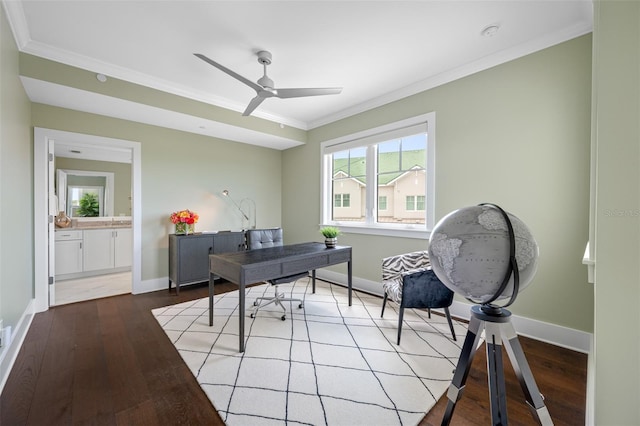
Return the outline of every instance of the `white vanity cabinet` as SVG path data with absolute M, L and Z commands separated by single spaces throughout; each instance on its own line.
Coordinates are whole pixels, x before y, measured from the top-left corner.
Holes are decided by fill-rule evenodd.
M 133 251 L 132 230 L 131 228 L 121 228 L 115 229 L 114 246 L 114 268 L 128 267 L 132 266 Z
M 56 280 L 66 280 L 126 271 L 131 270 L 133 253 L 132 244 L 132 228 L 122 227 L 108 227 L 110 228 L 56 230 L 55 237 L 55 272 Z
M 114 241 L 112 229 L 95 229 L 93 230 L 83 230 L 84 236 L 84 248 L 83 255 L 84 265 L 83 272 L 107 269 L 112 269 L 114 266 Z
M 83 272 L 109 269 L 130 267 L 132 262 L 132 232 L 131 228 L 114 228 L 110 229 L 103 229 L 83 230 L 84 236 L 84 246 L 83 255 L 84 265 Z
M 55 232 L 55 274 L 59 275 L 79 273 L 83 271 L 83 230 L 63 230 Z

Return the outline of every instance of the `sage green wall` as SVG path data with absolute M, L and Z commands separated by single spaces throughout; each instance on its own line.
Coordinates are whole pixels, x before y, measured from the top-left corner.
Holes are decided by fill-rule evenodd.
M 32 126 L 134 141 L 141 143 L 142 227 L 142 280 L 167 277 L 168 273 L 168 234 L 173 232 L 173 226 L 169 221 L 169 215 L 174 211 L 190 208 L 201 216 L 195 231 L 234 229 L 240 229 L 242 225 L 240 214 L 230 201 L 221 195 L 222 189 L 228 189 L 237 202 L 246 197 L 254 199 L 257 209 L 257 227 L 280 226 L 281 216 L 281 152 L 256 146 L 223 140 L 112 118 L 33 103 L 32 108 Z
M 114 216 L 122 215 L 131 216 L 131 206 L 130 202 L 131 192 L 131 164 L 124 163 L 89 160 L 60 157 L 56 157 L 56 169 L 61 169 L 91 171 L 109 172 L 114 173 Z
M 595 217 L 595 318 L 595 425 L 640 425 L 640 309 L 640 171 L 640 3 L 624 1 L 597 1 L 595 5 L 594 29 L 594 89 L 595 168 L 593 172 L 596 180 Z
M 0 6 L 0 316 L 4 321 L 4 326 L 12 326 L 14 330 L 17 322 L 25 311 L 34 294 L 33 253 L 33 178 L 32 141 L 30 125 L 30 105 L 19 79 L 18 64 L 18 52 L 3 9 Z
M 496 203 L 520 218 L 530 227 L 540 246 L 539 269 L 534 282 L 520 296 L 512 308 L 514 314 L 589 332 L 593 329 L 593 292 L 587 281 L 587 270 L 581 263 L 588 236 L 591 73 L 591 36 L 587 35 L 358 115 L 310 131 L 307 145 L 286 150 L 283 159 L 283 224 L 291 238 L 298 240 L 318 239 L 318 225 L 320 221 L 320 142 L 435 110 L 437 127 L 436 158 L 436 220 L 455 209 L 484 202 Z M 341 243 L 352 245 L 354 250 L 354 275 L 379 282 L 381 257 L 427 248 L 426 240 L 347 234 L 340 237 Z

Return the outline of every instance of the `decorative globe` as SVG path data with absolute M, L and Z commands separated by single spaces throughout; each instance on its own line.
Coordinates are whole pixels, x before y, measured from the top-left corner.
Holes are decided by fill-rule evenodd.
M 432 233 L 428 250 L 433 271 L 446 286 L 474 303 L 483 304 L 489 303 L 500 288 L 507 274 L 510 262 L 510 240 L 507 223 L 500 209 L 492 205 L 480 205 L 461 208 L 450 213 L 438 222 Z M 515 257 L 519 274 L 519 291 L 523 290 L 532 280 L 537 269 L 538 245 L 526 225 L 514 215 L 506 213 L 513 227 L 515 239 Z M 506 287 L 496 300 L 511 298 L 514 291 L 513 272 Z

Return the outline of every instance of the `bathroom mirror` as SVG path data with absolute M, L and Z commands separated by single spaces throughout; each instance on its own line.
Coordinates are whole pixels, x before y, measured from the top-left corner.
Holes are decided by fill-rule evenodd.
M 78 209 L 80 205 L 80 200 L 88 194 L 92 194 L 98 203 L 97 210 L 97 215 L 101 217 L 106 216 L 113 216 L 114 182 L 114 173 L 109 172 L 89 171 L 57 169 L 57 191 L 59 211 L 63 211 L 70 217 L 79 217 Z

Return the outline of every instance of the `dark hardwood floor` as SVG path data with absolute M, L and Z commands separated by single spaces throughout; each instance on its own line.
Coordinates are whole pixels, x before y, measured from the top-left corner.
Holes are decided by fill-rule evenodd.
M 57 307 L 36 315 L 0 398 L 0 424 L 4 426 L 29 425 L 222 425 L 222 421 L 193 376 L 150 312 L 154 308 L 207 296 L 207 285 L 183 287 L 178 295 L 162 291 L 133 296 L 125 295 Z M 555 425 L 585 425 L 587 355 L 521 337 L 520 341 Z M 457 404 L 452 425 L 491 425 L 484 346 L 475 356 L 462 398 Z M 536 425 L 525 403 L 523 393 L 505 354 L 505 371 L 509 420 L 511 425 Z M 442 398 L 419 425 L 440 425 L 446 405 L 446 400 Z M 222 283 L 215 286 L 217 293 L 238 289 L 234 284 Z

